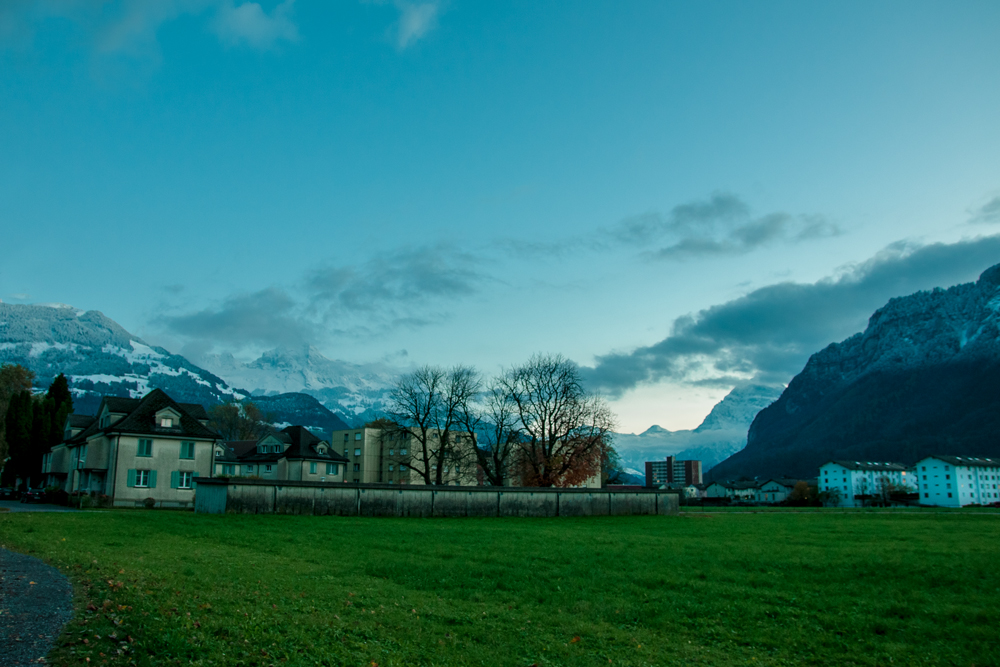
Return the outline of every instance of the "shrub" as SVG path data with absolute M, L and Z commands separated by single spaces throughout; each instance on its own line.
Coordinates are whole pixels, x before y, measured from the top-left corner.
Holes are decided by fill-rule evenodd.
M 148 497 L 143 500 L 143 504 L 146 509 L 152 509 L 156 506 L 156 501 L 153 497 Z

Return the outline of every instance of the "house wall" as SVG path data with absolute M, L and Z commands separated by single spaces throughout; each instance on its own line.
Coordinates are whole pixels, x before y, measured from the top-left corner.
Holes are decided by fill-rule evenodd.
M 200 477 L 211 477 L 212 451 L 212 442 L 187 438 L 170 438 L 164 437 L 142 438 L 153 440 L 152 457 L 138 457 L 138 443 L 140 436 L 122 435 L 117 437 L 117 456 L 112 458 L 114 464 L 108 472 L 106 488 L 112 490 L 115 506 L 140 506 L 146 498 L 151 497 L 162 507 L 193 505 L 195 497 L 195 489 L 171 489 L 171 471 L 197 472 Z M 128 487 L 128 470 L 157 470 L 156 487 Z M 180 448 L 182 440 L 195 442 L 195 459 L 180 459 Z
M 424 517 L 430 516 L 451 517 L 471 516 L 486 517 L 509 516 L 534 517 L 658 514 L 676 514 L 679 509 L 678 493 L 674 491 L 622 491 L 579 489 L 523 489 L 475 487 L 434 487 L 401 485 L 315 484 L 300 482 L 273 483 L 260 480 L 205 479 L 198 479 L 196 511 L 204 513 L 275 513 L 362 516 Z

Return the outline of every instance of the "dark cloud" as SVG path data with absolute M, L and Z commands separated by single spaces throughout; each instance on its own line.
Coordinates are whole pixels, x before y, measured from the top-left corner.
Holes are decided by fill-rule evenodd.
M 317 333 L 316 325 L 302 317 L 296 301 L 285 291 L 277 288 L 269 288 L 257 292 L 232 295 L 216 307 L 182 315 L 162 316 L 155 322 L 171 333 L 185 338 L 209 341 L 213 344 L 224 344 L 238 349 L 249 346 L 280 346 L 293 345 L 315 341 Z
M 676 206 L 666 215 L 650 212 L 628 218 L 603 234 L 615 243 L 645 247 L 645 256 L 655 259 L 665 260 L 704 256 L 742 254 L 776 242 L 792 243 L 841 234 L 840 229 L 834 224 L 818 216 L 795 216 L 781 211 L 754 217 L 750 208 L 742 199 L 732 193 L 715 193 L 706 199 Z
M 848 268 L 841 275 L 810 284 L 786 282 L 757 289 L 742 297 L 675 320 L 669 336 L 654 345 L 625 354 L 610 354 L 598 358 L 595 368 L 584 369 L 589 385 L 615 396 L 639 384 L 667 379 L 686 382 L 733 382 L 751 376 L 766 382 L 784 382 L 799 371 L 812 353 L 863 330 L 869 316 L 891 298 L 939 286 L 947 286 L 976 279 L 983 270 L 1000 261 L 1000 235 L 949 244 L 914 246 L 902 243 L 892 245 L 868 261 Z
M 476 293 L 486 277 L 477 268 L 482 260 L 446 245 L 391 251 L 356 265 L 332 266 L 309 271 L 296 291 L 274 287 L 255 292 L 231 295 L 215 306 L 193 313 L 160 316 L 154 323 L 171 335 L 180 336 L 191 349 L 206 353 L 219 345 L 229 350 L 251 347 L 268 347 L 323 343 L 330 336 L 374 336 L 398 329 L 414 329 L 445 321 L 450 317 L 445 304 Z
M 997 196 L 975 211 L 970 219 L 970 223 L 1000 223 L 1000 196 Z
M 424 306 L 426 302 L 467 296 L 475 293 L 486 278 L 477 268 L 481 260 L 472 254 L 459 251 L 446 244 L 423 248 L 402 250 L 375 257 L 360 265 L 348 267 L 329 267 L 312 271 L 305 277 L 313 308 L 334 315 L 344 312 L 375 312 L 392 313 L 395 319 L 413 320 L 411 315 L 399 316 L 399 311 Z

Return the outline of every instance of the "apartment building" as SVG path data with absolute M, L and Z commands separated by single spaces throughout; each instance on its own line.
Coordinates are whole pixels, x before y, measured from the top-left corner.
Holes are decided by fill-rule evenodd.
M 645 462 L 645 468 L 646 486 L 652 488 L 658 488 L 665 485 L 697 485 L 702 484 L 702 464 L 700 460 L 680 460 L 673 456 L 668 456 L 664 461 L 651 461 Z
M 950 507 L 958 507 L 975 504 L 982 505 L 1000 503 L 1000 459 L 952 456 L 931 456 L 918 461 L 915 467 L 920 504 Z
M 420 471 L 424 470 L 421 460 L 422 448 L 417 438 L 410 433 L 367 427 L 335 431 L 331 435 L 331 444 L 347 461 L 344 481 L 361 483 L 424 484 L 424 476 L 413 469 L 414 459 Z M 474 451 L 475 439 L 467 433 L 452 434 L 454 444 L 460 455 L 441 462 L 441 476 L 443 485 L 477 485 L 478 481 Z M 431 474 L 436 476 L 437 466 L 431 461 Z
M 821 466 L 818 484 L 818 492 L 830 491 L 839 495 L 839 507 L 861 507 L 880 495 L 887 483 L 899 489 L 904 487 L 916 490 L 917 483 L 915 471 L 902 464 L 888 462 L 832 461 Z

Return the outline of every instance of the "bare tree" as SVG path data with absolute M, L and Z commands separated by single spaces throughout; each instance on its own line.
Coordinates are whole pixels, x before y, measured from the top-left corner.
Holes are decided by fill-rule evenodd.
M 468 433 L 476 435 L 474 453 L 476 457 L 476 462 L 486 484 L 492 486 L 503 486 L 510 475 L 512 463 L 520 435 L 520 424 L 516 404 L 502 381 L 494 378 L 477 397 L 475 403 L 464 406 L 460 414 L 463 428 Z
M 608 447 L 615 421 L 613 413 L 602 398 L 584 392 L 577 366 L 560 355 L 535 355 L 525 364 L 512 368 L 501 376 L 500 383 L 515 407 L 520 425 L 517 447 L 524 485 L 545 487 L 577 485 L 599 472 Z
M 262 413 L 256 404 L 248 400 L 242 402 L 235 400 L 213 406 L 208 411 L 210 420 L 209 426 L 219 432 L 225 440 L 256 440 L 266 434 L 275 431 L 270 423 L 273 419 L 273 415 Z
M 457 366 L 451 369 L 429 366 L 425 366 L 399 378 L 390 393 L 387 414 L 393 425 L 383 429 L 383 438 L 394 439 L 406 438 L 411 444 L 408 464 L 412 470 L 422 477 L 425 484 L 445 484 L 446 467 L 470 470 L 474 464 L 475 434 L 464 430 L 468 414 L 480 390 L 481 380 L 477 371 L 471 367 Z

